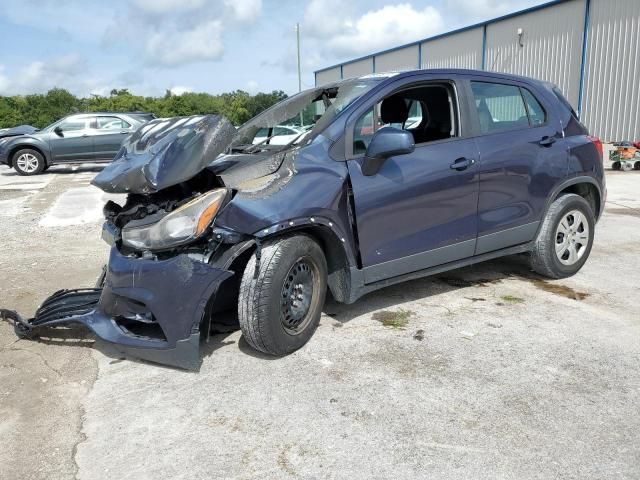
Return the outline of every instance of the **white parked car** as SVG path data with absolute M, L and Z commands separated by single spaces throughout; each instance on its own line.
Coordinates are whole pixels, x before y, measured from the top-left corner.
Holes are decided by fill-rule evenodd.
M 307 129 L 291 126 L 285 126 L 282 125 L 274 127 L 271 133 L 272 138 L 269 139 L 268 144 L 273 145 L 286 145 L 292 141 Z M 263 142 L 267 139 L 269 132 L 269 128 L 261 128 L 256 134 L 253 140 L 252 144 L 258 144 Z

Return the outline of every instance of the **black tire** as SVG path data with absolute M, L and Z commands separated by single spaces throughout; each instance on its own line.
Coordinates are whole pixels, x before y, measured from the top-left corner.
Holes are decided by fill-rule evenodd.
M 257 258 L 255 252 L 251 257 L 245 269 L 241 282 L 238 303 L 239 323 L 246 341 L 253 348 L 264 353 L 277 356 L 289 354 L 306 344 L 318 327 L 327 287 L 327 269 L 325 256 L 321 248 L 311 237 L 301 234 L 265 242 L 261 247 L 260 260 L 256 271 Z
M 636 161 L 633 166 L 633 169 L 636 170 L 640 170 L 640 161 Z
M 46 162 L 44 158 L 41 153 L 35 150 L 31 149 L 21 149 L 14 154 L 12 158 L 12 165 L 13 167 L 19 175 L 26 176 L 36 175 L 42 173 L 46 166 Z M 27 156 L 35 162 L 35 167 L 32 171 L 30 168 L 24 168 L 19 165 L 19 160 L 23 155 Z
M 593 243 L 595 224 L 595 216 L 589 203 L 581 196 L 574 194 L 567 194 L 561 196 L 554 201 L 549 208 L 534 243 L 534 247 L 530 253 L 530 260 L 532 269 L 539 274 L 556 279 L 572 276 L 580 270 L 589 256 Z M 559 230 L 560 221 L 568 219 L 571 212 L 577 211 L 583 214 L 589 231 L 583 236 L 587 238 L 587 245 L 583 245 L 580 241 L 579 231 L 574 232 L 572 237 L 566 237 L 567 245 L 573 240 L 574 248 L 578 248 L 582 252 L 574 264 L 562 263 L 572 261 L 568 258 L 559 258 L 570 253 L 567 249 L 561 253 L 556 254 L 556 247 L 562 249 L 565 240 L 564 235 Z
M 617 161 L 616 161 L 612 163 L 612 170 L 618 171 L 621 170 L 621 162 Z

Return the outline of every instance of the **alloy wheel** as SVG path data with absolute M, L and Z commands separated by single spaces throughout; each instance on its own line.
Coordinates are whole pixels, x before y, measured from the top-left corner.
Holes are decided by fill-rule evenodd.
M 563 216 L 556 229 L 555 244 L 555 250 L 557 257 L 561 263 L 568 266 L 577 263 L 583 256 L 587 250 L 589 242 L 589 224 L 585 215 L 578 210 L 571 210 Z
M 23 153 L 17 158 L 16 163 L 20 170 L 26 173 L 33 173 L 38 169 L 39 165 L 39 159 L 35 155 L 28 153 Z

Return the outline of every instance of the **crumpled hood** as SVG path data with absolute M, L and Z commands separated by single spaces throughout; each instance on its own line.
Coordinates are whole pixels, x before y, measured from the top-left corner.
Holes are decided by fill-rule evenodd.
M 150 194 L 193 178 L 230 145 L 236 133 L 236 129 L 226 118 L 216 115 L 177 117 L 152 120 L 141 127 L 127 139 L 113 161 L 93 179 L 92 184 L 109 193 L 127 193 Z
M 24 135 L 29 135 L 39 130 L 37 128 L 29 125 L 22 125 L 20 126 L 14 127 L 0 132 L 0 138 Z

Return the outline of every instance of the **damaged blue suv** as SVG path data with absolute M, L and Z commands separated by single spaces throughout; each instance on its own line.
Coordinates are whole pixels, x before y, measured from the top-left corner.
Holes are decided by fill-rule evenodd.
M 424 70 L 391 75 L 378 75 L 346 80 L 308 90 L 282 101 L 236 130 L 226 119 L 216 116 L 157 119 L 145 124 L 126 141 L 113 162 L 94 178 L 93 184 L 107 192 L 127 194 L 125 205 L 107 203 L 103 236 L 111 246 L 109 264 L 98 288 L 59 291 L 44 302 L 31 320 L 5 309 L 2 316 L 13 321 L 20 336 L 34 334 L 43 328 L 79 322 L 136 357 L 187 368 L 199 367 L 199 343 L 222 312 L 234 310 L 247 343 L 265 354 L 285 355 L 306 344 L 318 326 L 327 288 L 338 302 L 350 303 L 378 288 L 509 254 L 529 253 L 533 270 L 552 279 L 573 275 L 584 265 L 592 247 L 596 222 L 602 212 L 606 195 L 600 140 L 590 136 L 558 89 L 554 85 L 523 77 L 469 70 Z M 286 143 L 273 141 L 280 125 L 312 124 Z

